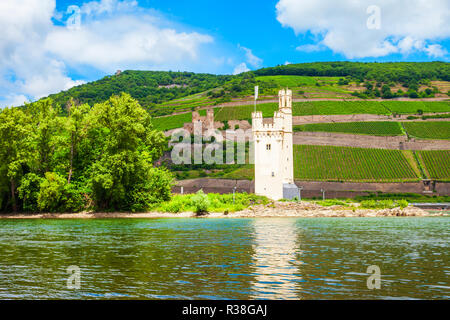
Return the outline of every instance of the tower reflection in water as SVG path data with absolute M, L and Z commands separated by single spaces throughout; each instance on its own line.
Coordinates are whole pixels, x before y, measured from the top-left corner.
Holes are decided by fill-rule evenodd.
M 266 219 L 256 219 L 253 221 L 254 233 L 254 248 L 253 263 L 254 271 L 253 275 L 254 279 L 251 290 L 252 294 L 250 299 L 301 299 L 301 286 L 302 278 L 300 272 L 300 260 L 301 252 L 299 248 L 299 230 L 295 225 L 295 219 L 286 218 L 278 219 L 275 224 L 273 218 Z

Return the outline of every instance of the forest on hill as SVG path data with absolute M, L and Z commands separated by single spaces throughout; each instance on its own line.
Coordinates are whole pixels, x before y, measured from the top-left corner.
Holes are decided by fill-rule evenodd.
M 255 85 L 260 85 L 260 94 L 274 95 L 279 85 L 274 81 L 262 81 L 261 76 L 287 75 L 341 77 L 344 84 L 353 81 L 360 83 L 366 81 L 376 81 L 380 84 L 399 83 L 417 92 L 419 84 L 425 84 L 432 80 L 450 81 L 450 64 L 445 62 L 403 62 L 381 63 L 341 62 L 318 62 L 285 65 L 251 71 L 236 75 L 218 75 L 187 72 L 159 71 L 137 71 L 129 70 L 63 91 L 49 96 L 58 105 L 62 114 L 67 114 L 66 106 L 72 97 L 77 105 L 86 103 L 92 105 L 106 101 L 113 95 L 117 95 L 123 92 L 130 94 L 143 107 L 154 116 L 166 115 L 175 112 L 177 108 L 163 106 L 164 103 L 181 100 L 185 97 L 203 93 L 203 99 L 210 104 L 219 103 L 229 101 L 234 97 L 239 97 L 251 95 Z M 366 92 L 368 96 L 378 90 L 374 85 L 369 83 Z M 385 98 L 391 98 L 396 96 L 382 93 Z M 194 102 L 189 108 L 196 107 Z M 193 102 L 201 101 L 193 98 Z
M 130 94 L 142 106 L 148 107 L 159 103 L 205 91 L 220 86 L 233 77 L 226 75 L 217 75 L 187 72 L 157 71 L 138 71 L 128 70 L 115 75 L 107 76 L 97 81 L 92 82 L 74 87 L 68 90 L 55 94 L 49 96 L 56 104 L 61 106 L 64 114 L 65 112 L 65 106 L 72 97 L 77 104 L 82 104 L 86 103 L 92 105 L 106 101 L 113 95 L 117 95 L 123 92 Z
M 349 77 L 359 79 L 361 83 L 367 80 L 372 80 L 385 83 L 392 82 L 396 82 L 404 84 L 416 83 L 426 79 L 431 80 L 437 80 L 450 81 L 450 64 L 445 62 L 386 62 L 380 63 L 372 62 L 368 63 L 343 61 L 341 62 L 321 62 L 281 65 L 274 67 L 264 68 L 251 72 L 259 76 L 282 75 L 324 76 Z

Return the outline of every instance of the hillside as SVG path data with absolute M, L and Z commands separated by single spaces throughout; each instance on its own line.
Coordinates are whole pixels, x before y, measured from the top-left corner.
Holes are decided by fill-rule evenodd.
M 241 102 L 251 100 L 254 86 L 259 85 L 261 101 L 275 98 L 279 88 L 287 86 L 293 90 L 294 98 L 315 99 L 338 99 L 383 98 L 387 99 L 396 97 L 419 98 L 448 97 L 450 86 L 450 64 L 445 62 L 373 63 L 345 62 L 318 62 L 294 64 L 250 71 L 239 75 L 223 75 L 201 74 L 189 72 L 155 71 L 137 71 L 129 70 L 112 75 L 50 96 L 61 109 L 64 115 L 67 102 L 72 98 L 79 104 L 87 103 L 91 105 L 102 102 L 122 92 L 128 93 L 140 103 L 153 116 L 169 115 L 175 112 L 185 112 L 196 108 L 232 102 Z
M 450 64 L 443 62 L 407 62 L 369 63 L 342 61 L 344 62 L 319 62 L 313 63 L 291 64 L 260 69 L 253 72 L 256 75 L 262 76 L 285 75 L 317 76 L 340 77 L 350 77 L 359 79 L 361 83 L 365 80 L 374 80 L 378 82 L 394 82 L 405 83 L 418 82 L 422 79 L 439 80 L 450 81 Z
M 74 87 L 66 91 L 48 96 L 53 99 L 55 103 L 63 107 L 72 98 L 79 104 L 87 103 L 92 106 L 96 103 L 100 103 L 105 101 L 113 95 L 117 95 L 123 92 L 129 93 L 132 97 L 138 100 L 140 104 L 154 115 L 163 114 L 170 114 L 170 110 L 159 112 L 153 108 L 155 105 L 163 102 L 184 97 L 208 90 L 220 86 L 233 77 L 225 75 L 199 74 L 190 72 L 154 71 L 134 71 L 128 70 L 111 76 L 107 76 L 99 80 Z

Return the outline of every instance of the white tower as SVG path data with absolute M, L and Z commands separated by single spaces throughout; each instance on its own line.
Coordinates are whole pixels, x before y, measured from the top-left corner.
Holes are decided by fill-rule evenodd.
M 255 153 L 255 194 L 264 195 L 272 199 L 277 200 L 284 198 L 292 198 L 298 195 L 298 190 L 294 183 L 293 170 L 293 149 L 292 126 L 292 90 L 279 90 L 279 110 L 274 113 L 273 122 L 264 124 L 262 113 L 259 111 L 252 113 L 252 128 Z

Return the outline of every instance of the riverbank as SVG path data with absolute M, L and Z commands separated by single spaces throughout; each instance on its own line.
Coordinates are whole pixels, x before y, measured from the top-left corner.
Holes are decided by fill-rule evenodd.
M 400 207 L 389 209 L 364 209 L 344 207 L 339 205 L 325 207 L 313 202 L 302 202 L 298 203 L 288 202 L 274 202 L 268 205 L 256 205 L 240 211 L 227 213 L 228 212 L 213 212 L 200 216 L 207 218 L 222 218 L 226 217 L 233 218 L 237 218 L 242 217 L 246 218 L 269 217 L 363 217 L 422 216 L 444 216 L 444 211 L 434 211 L 432 212 L 411 206 L 402 209 Z M 0 214 L 0 219 L 84 219 L 107 218 L 179 218 L 198 217 L 194 212 L 171 213 L 159 212 L 131 213 L 129 212 L 83 212 L 79 213 L 33 213 L 29 214 L 25 213 L 17 214 Z

